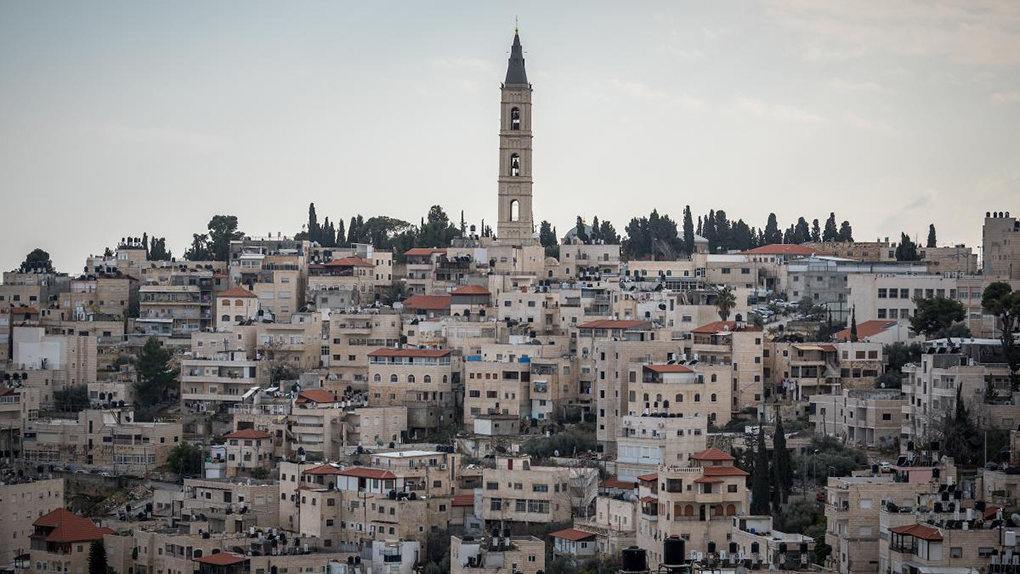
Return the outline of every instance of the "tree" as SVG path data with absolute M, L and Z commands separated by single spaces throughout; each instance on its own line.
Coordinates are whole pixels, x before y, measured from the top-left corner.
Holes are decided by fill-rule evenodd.
M 1013 291 L 1009 283 L 1001 282 L 993 282 L 985 288 L 982 298 L 982 307 L 985 312 L 996 317 L 1000 331 L 1000 338 L 1003 354 L 1009 368 L 1010 381 L 1013 392 L 1020 390 L 1020 349 L 1017 348 L 1015 332 L 1020 324 L 1020 291 Z
M 243 234 L 237 230 L 238 226 L 238 221 L 236 216 L 230 215 L 214 215 L 208 224 L 209 238 L 209 247 L 214 260 L 227 262 L 229 259 L 229 249 L 231 241 L 242 239 Z
M 593 216 L 591 227 L 590 243 L 595 244 L 599 244 L 601 239 L 600 235 L 599 220 L 597 216 Z
M 309 241 L 314 242 L 319 242 L 321 237 L 321 231 L 317 221 L 317 215 L 314 203 L 310 203 L 308 211 L 307 236 Z
M 391 306 L 398 302 L 402 302 L 406 297 L 406 284 L 402 281 L 397 280 L 392 282 L 390 286 L 385 293 L 383 297 L 383 303 Z
M 154 261 L 170 261 L 172 258 L 172 253 L 166 249 L 166 241 L 165 237 L 161 238 L 154 237 L 151 239 L 148 259 Z
M 694 253 L 695 245 L 695 236 L 694 227 L 691 210 L 689 205 L 686 205 L 684 210 L 682 227 L 683 233 L 684 252 L 690 255 Z
M 168 398 L 171 390 L 177 380 L 179 370 L 171 367 L 172 352 L 164 348 L 156 337 L 151 337 L 145 343 L 136 361 L 136 369 L 140 380 L 134 384 L 136 410 L 139 414 L 137 418 L 148 418 L 154 411 L 156 406 Z
M 918 333 L 922 333 L 928 338 L 944 336 L 949 330 L 951 326 L 965 319 L 966 313 L 963 304 L 956 300 L 943 297 L 933 297 L 929 298 L 915 297 L 914 302 L 917 310 L 910 318 L 911 329 Z
M 946 413 L 934 426 L 935 436 L 940 439 L 943 453 L 952 457 L 957 464 L 967 465 L 980 463 L 982 454 L 981 441 L 978 430 L 970 419 L 968 411 L 962 397 L 962 384 L 957 387 L 955 408 L 953 414 Z
M 722 321 L 727 321 L 733 308 L 736 304 L 735 296 L 731 287 L 729 285 L 715 290 L 716 302 L 717 311 Z
M 768 515 L 770 511 L 770 477 L 769 460 L 765 444 L 763 427 L 759 426 L 755 456 L 754 471 L 752 475 L 752 497 L 750 511 L 751 515 Z
M 540 243 L 545 249 L 546 256 L 553 257 L 558 255 L 557 246 L 558 242 L 551 225 L 548 221 L 542 221 L 539 228 L 539 239 Z
M 108 574 L 108 569 L 107 556 L 104 541 L 100 538 L 91 542 L 88 560 L 88 570 L 89 574 Z
M 48 273 L 54 272 L 52 262 L 48 253 L 40 248 L 36 248 L 29 253 L 21 264 L 19 270 L 22 273 L 28 273 L 36 271 Z
M 815 218 L 812 223 L 811 232 L 811 242 L 819 242 L 821 239 L 821 232 L 819 220 Z
M 765 244 L 777 244 L 782 243 L 782 234 L 779 230 L 777 219 L 775 213 L 770 213 L 767 220 L 767 223 L 764 230 L 764 238 Z
M 927 248 L 933 248 L 937 247 L 936 231 L 934 224 L 930 224 L 929 229 L 926 245 Z
M 583 219 L 579 214 L 576 219 L 575 231 L 575 235 L 576 239 L 582 243 L 586 244 L 590 243 L 590 239 L 589 239 Z
M 901 233 L 901 240 L 895 251 L 896 261 L 919 261 L 920 259 L 916 244 L 912 241 L 906 233 Z
M 836 242 L 839 238 L 839 233 L 834 212 L 830 212 L 829 218 L 826 221 L 822 235 L 822 242 Z
M 792 242 L 798 244 L 804 243 L 811 240 L 811 233 L 807 222 L 805 218 L 799 217 L 794 229 L 793 240 Z
M 202 446 L 185 441 L 176 445 L 169 453 L 167 459 L 167 463 L 172 470 L 181 477 L 201 475 L 203 470 L 204 462 L 204 454 Z
M 855 307 L 852 310 L 851 319 L 850 334 L 850 338 L 851 342 L 858 342 L 858 332 L 857 327 Z
M 336 235 L 335 238 L 335 246 L 340 247 L 345 247 L 347 242 L 346 241 L 346 233 L 343 219 L 337 221 Z
M 66 387 L 53 393 L 55 409 L 61 412 L 78 412 L 89 407 L 90 403 L 87 385 L 81 384 Z
M 189 261 L 207 261 L 212 260 L 213 256 L 211 251 L 207 234 L 193 234 L 193 241 L 190 247 L 184 252 L 184 258 Z
M 852 228 L 849 222 L 844 220 L 841 225 L 839 230 L 838 241 L 843 242 L 852 242 L 854 241 L 852 232 Z
M 609 220 L 603 220 L 600 225 L 599 230 L 599 237 L 602 242 L 607 245 L 620 245 L 620 237 L 612 224 Z
M 786 446 L 785 435 L 781 416 L 777 414 L 777 418 L 773 443 L 773 461 L 777 486 L 782 495 L 782 502 L 785 503 L 793 485 L 793 477 L 794 475 L 790 453 Z

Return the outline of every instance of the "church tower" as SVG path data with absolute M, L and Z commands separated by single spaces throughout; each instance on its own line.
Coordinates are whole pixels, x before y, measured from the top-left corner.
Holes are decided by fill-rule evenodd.
M 515 32 L 505 81 L 501 87 L 501 125 L 499 135 L 498 219 L 496 237 L 501 244 L 523 246 L 535 244 L 532 205 L 532 158 L 531 103 L 532 89 L 527 80 L 522 46 L 517 32 Z

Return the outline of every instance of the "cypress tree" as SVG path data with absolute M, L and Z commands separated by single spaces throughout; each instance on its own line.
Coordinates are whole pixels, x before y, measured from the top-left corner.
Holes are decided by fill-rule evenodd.
M 773 451 L 773 456 L 777 485 L 782 494 L 781 498 L 783 503 L 786 501 L 793 486 L 793 470 L 791 456 L 786 446 L 785 437 L 785 432 L 782 423 L 781 416 L 777 413 Z
M 88 560 L 88 568 L 89 574 L 107 574 L 108 570 L 107 558 L 104 541 L 101 538 L 91 542 Z
M 694 253 L 694 227 L 691 210 L 689 205 L 687 205 L 684 210 L 683 219 L 683 234 L 684 250 L 689 255 Z
M 852 310 L 850 332 L 850 338 L 851 342 L 858 342 L 858 335 L 856 318 L 855 307 Z
M 933 248 L 937 246 L 936 233 L 934 224 L 930 224 L 926 245 L 927 248 Z
M 769 461 L 764 439 L 763 428 L 760 423 L 755 458 L 754 471 L 752 475 L 752 497 L 750 511 L 752 515 L 768 515 L 770 511 L 770 482 Z

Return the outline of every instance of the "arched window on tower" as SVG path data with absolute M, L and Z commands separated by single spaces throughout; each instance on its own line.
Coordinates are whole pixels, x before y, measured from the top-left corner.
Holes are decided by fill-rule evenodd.
M 519 155 L 515 153 L 511 155 L 510 160 L 510 175 L 515 177 L 520 175 L 521 168 L 520 163 L 520 159 Z
M 521 121 L 520 120 L 520 112 L 519 108 L 514 107 L 511 111 L 511 130 L 519 130 Z
M 519 221 L 520 213 L 520 208 L 519 201 L 515 199 L 511 201 L 510 208 L 510 218 L 513 223 Z

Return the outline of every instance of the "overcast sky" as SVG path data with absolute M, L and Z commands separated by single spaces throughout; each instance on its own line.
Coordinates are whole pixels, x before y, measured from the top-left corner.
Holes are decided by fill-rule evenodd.
M 44 247 L 62 271 L 81 272 L 85 257 L 129 235 L 163 235 L 177 257 L 214 213 L 236 214 L 246 233 L 299 232 L 311 200 L 321 219 L 383 214 L 416 221 L 438 202 L 457 220 L 462 209 L 470 223 L 496 223 L 498 100 L 516 16 L 534 89 L 535 220 L 549 219 L 564 234 L 578 214 L 610 219 L 621 233 L 629 218 L 657 209 L 679 219 L 686 203 L 698 214 L 719 208 L 760 228 L 772 210 L 786 226 L 798 217 L 850 219 L 858 241 L 908 232 L 922 237 L 934 221 L 941 243 L 978 244 L 985 210 L 1020 211 L 1020 2 L 1013 0 L 814 0 L 614 2 L 446 2 L 0 1 L 0 269 L 13 269 L 33 246 Z

